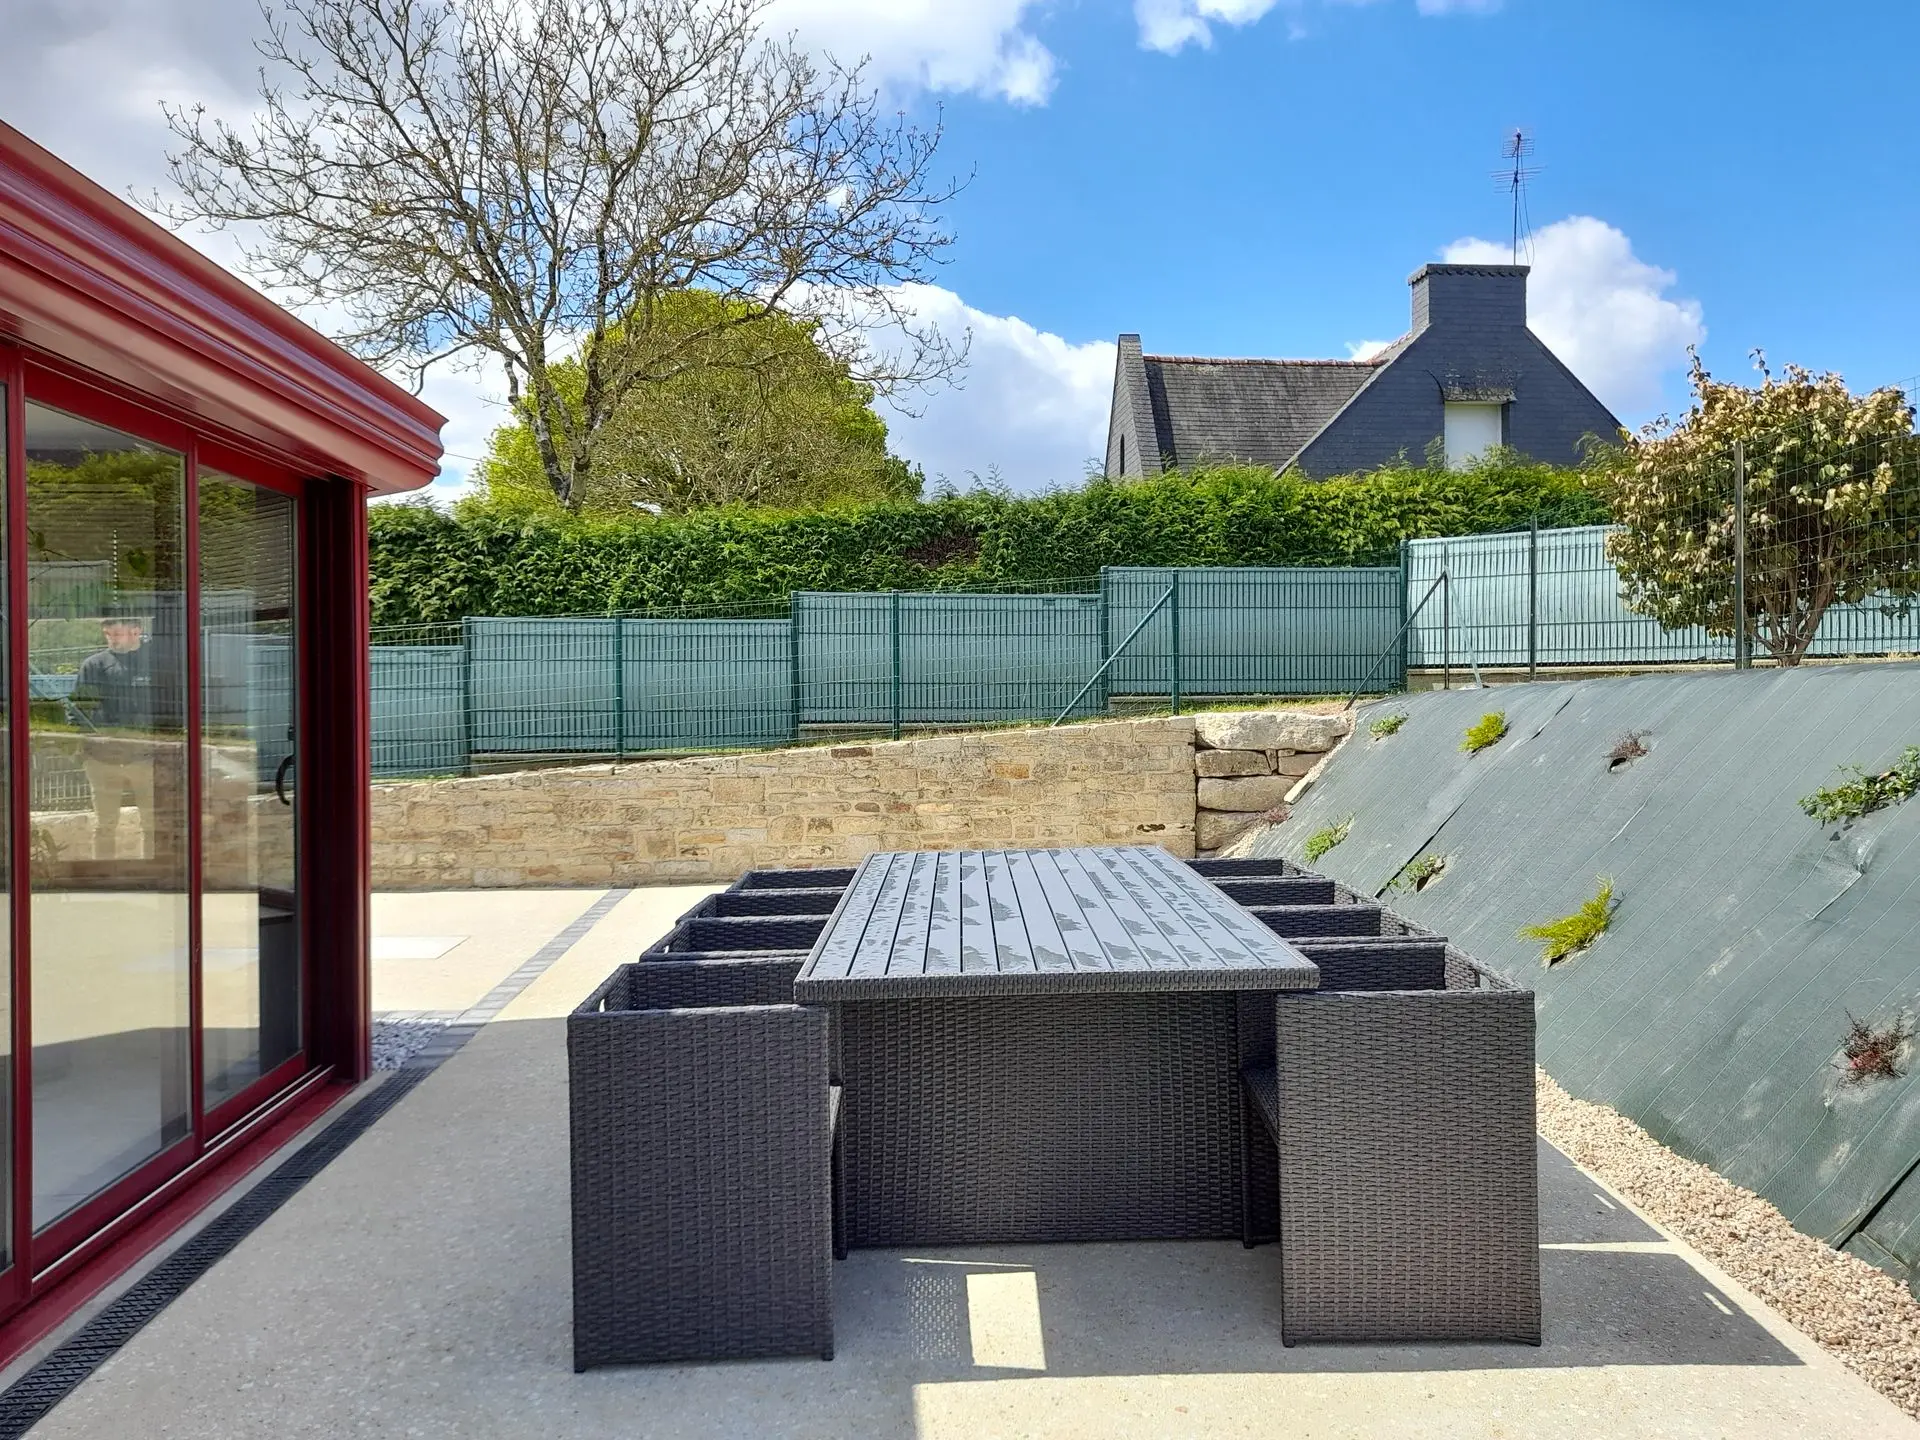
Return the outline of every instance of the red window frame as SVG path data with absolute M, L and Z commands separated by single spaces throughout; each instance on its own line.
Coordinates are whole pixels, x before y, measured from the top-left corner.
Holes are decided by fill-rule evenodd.
M 189 864 L 189 980 L 190 1124 L 188 1134 L 36 1234 L 32 1225 L 32 1116 L 31 875 L 17 857 L 30 854 L 30 807 L 20 787 L 28 783 L 30 752 L 25 706 L 13 705 L 7 741 L 11 776 L 10 970 L 11 988 L 11 1262 L 0 1274 L 0 1322 L 112 1247 L 144 1215 L 162 1206 L 246 1137 L 297 1105 L 330 1078 L 312 1059 L 313 969 L 307 816 L 296 821 L 296 923 L 301 949 L 302 1047 L 295 1055 L 212 1109 L 204 1106 L 202 1011 L 202 811 L 200 578 L 198 520 L 200 466 L 302 500 L 304 477 L 287 463 L 69 366 L 0 342 L 0 385 L 5 385 L 6 447 L 4 457 L 8 605 L 7 662 L 12 695 L 28 694 L 25 638 L 27 554 L 24 410 L 29 400 L 103 424 L 183 454 L 187 672 L 187 788 L 194 801 L 185 807 Z M 296 753 L 307 737 L 308 613 L 296 600 Z M 308 546 L 301 505 L 295 504 L 295 595 L 307 595 Z

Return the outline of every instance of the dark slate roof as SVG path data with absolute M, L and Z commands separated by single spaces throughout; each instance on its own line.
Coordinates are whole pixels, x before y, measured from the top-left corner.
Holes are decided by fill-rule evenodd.
M 1226 359 L 1148 355 L 1143 357 L 1158 449 L 1162 460 L 1182 468 L 1206 462 L 1238 461 L 1283 468 L 1387 361 L 1393 350 L 1367 361 Z

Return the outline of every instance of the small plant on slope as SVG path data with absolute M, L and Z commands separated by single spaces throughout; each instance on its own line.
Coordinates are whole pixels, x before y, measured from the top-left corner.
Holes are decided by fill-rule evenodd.
M 1385 738 L 1394 734 L 1405 724 L 1409 717 L 1406 712 L 1394 712 L 1373 721 L 1369 727 L 1369 733 L 1376 739 Z
M 1856 1083 L 1875 1078 L 1898 1078 L 1902 1072 L 1899 1064 L 1902 1052 L 1914 1033 L 1910 1024 L 1903 1019 L 1877 1029 L 1849 1014 L 1850 1033 L 1843 1045 L 1843 1061 L 1838 1065 L 1848 1081 Z
M 1910 798 L 1920 792 L 1920 746 L 1908 746 L 1898 760 L 1886 770 L 1875 774 L 1868 774 L 1856 766 L 1841 766 L 1841 774 L 1853 777 L 1801 799 L 1799 803 L 1804 812 L 1823 825 L 1857 819 Z
M 1650 753 L 1645 743 L 1648 732 L 1634 731 L 1622 736 L 1608 753 L 1609 769 L 1616 770 Z
M 1520 932 L 1522 937 L 1543 942 L 1542 964 L 1548 967 L 1591 946 L 1609 927 L 1614 903 L 1614 883 L 1602 878 L 1599 891 L 1572 914 L 1540 925 L 1524 927 Z
M 1448 866 L 1448 856 L 1427 852 L 1409 862 L 1392 883 L 1392 887 L 1413 892 L 1419 892 L 1438 879 Z
M 1354 816 L 1350 815 L 1345 820 L 1335 825 L 1321 829 L 1307 838 L 1302 849 L 1303 858 L 1309 863 L 1316 861 L 1346 839 L 1354 823 Z
M 1902 1072 L 1899 1065 L 1901 1054 L 1913 1033 L 1911 1026 L 1903 1019 L 1877 1029 L 1849 1014 L 1850 1032 L 1843 1046 L 1844 1061 L 1839 1067 L 1848 1081 L 1857 1083 L 1876 1078 L 1898 1078 Z
M 1468 754 L 1475 754 L 1497 743 L 1508 731 L 1507 719 L 1503 711 L 1488 713 L 1466 731 L 1461 749 Z

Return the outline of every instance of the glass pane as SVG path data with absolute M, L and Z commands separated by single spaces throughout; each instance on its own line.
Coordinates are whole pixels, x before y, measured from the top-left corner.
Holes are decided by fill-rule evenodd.
M 300 959 L 295 914 L 294 669 L 294 502 L 282 494 L 203 469 L 199 485 L 203 781 L 202 1003 L 204 1103 L 210 1109 L 297 1053 L 301 1047 Z
M 10 773 L 11 669 L 7 663 L 10 593 L 6 584 L 5 506 L 0 503 L 0 823 L 0 884 L 0 1270 L 11 1263 L 13 1149 L 12 1126 L 12 1058 L 11 872 Z M 10 413 L 7 387 L 0 384 L 0 480 L 6 477 L 9 450 L 7 424 Z
M 33 1225 L 41 1229 L 188 1133 L 190 1108 L 188 872 L 184 716 L 185 680 L 182 456 L 90 422 L 30 403 L 26 408 L 31 808 L 34 815 L 31 906 Z

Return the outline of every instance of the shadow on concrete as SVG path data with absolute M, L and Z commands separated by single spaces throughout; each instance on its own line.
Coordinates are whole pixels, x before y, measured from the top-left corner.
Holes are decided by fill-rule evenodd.
M 1279 1246 L 1247 1250 L 1233 1242 L 969 1247 L 949 1250 L 856 1252 L 837 1268 L 836 1323 L 840 1356 L 854 1363 L 905 1368 L 916 1381 L 999 1378 L 1020 1373 L 1072 1376 L 1217 1373 L 1374 1372 L 1614 1366 L 1796 1366 L 1801 1360 L 1672 1250 L 1551 1248 L 1662 1243 L 1660 1233 L 1604 1193 L 1559 1152 L 1541 1143 L 1544 1338 L 1541 1347 L 1507 1344 L 1281 1344 L 1283 1277 Z M 1018 1275 L 1031 1276 L 1023 1288 L 1005 1282 Z

